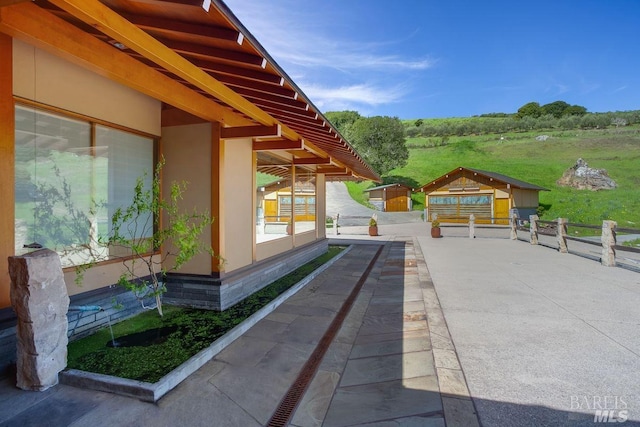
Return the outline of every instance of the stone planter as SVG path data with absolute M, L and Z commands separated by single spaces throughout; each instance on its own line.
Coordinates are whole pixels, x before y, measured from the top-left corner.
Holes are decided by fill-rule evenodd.
M 376 226 L 369 226 L 369 235 L 372 236 L 378 236 L 378 227 Z
M 432 227 L 431 230 L 431 237 L 434 238 L 438 238 L 442 237 L 441 234 L 441 228 L 439 227 Z

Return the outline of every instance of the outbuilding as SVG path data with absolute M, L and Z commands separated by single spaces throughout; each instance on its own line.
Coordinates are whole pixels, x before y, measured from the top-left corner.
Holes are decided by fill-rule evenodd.
M 470 214 L 474 214 L 477 223 L 507 224 L 511 212 L 516 213 L 518 217 L 525 218 L 536 213 L 539 202 L 539 191 L 550 191 L 540 186 L 513 178 L 499 173 L 463 167 L 459 167 L 421 187 L 421 191 L 425 193 L 425 204 L 427 211 L 427 217 L 430 222 L 437 217 L 442 222 L 468 222 Z
M 396 183 L 370 188 L 364 191 L 369 193 L 369 203 L 375 207 L 378 210 L 386 212 L 406 212 L 412 210 L 411 188 L 402 184 Z

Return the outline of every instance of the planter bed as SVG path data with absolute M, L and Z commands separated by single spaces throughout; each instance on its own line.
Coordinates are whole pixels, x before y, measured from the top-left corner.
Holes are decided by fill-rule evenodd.
M 322 256 L 267 286 L 224 312 L 219 312 L 167 306 L 166 314 L 162 319 L 154 312 L 147 312 L 114 326 L 115 347 L 108 328 L 69 345 L 69 368 L 60 374 L 60 381 L 64 384 L 114 393 L 137 398 L 144 401 L 155 402 L 211 359 L 260 320 L 266 316 L 332 264 L 349 251 L 343 248 L 330 247 L 329 253 Z M 138 334 L 142 329 L 157 329 L 153 337 L 145 337 Z M 158 354 L 160 363 L 148 363 L 150 354 Z M 186 346 L 178 341 L 178 334 L 186 335 Z M 127 326 L 133 324 L 145 324 L 145 328 Z M 94 372 L 77 369 L 86 365 Z M 133 353 L 141 349 L 144 355 L 138 356 Z M 128 369 L 126 375 L 121 371 L 122 366 Z M 139 341 L 132 346 L 125 341 Z M 191 328 L 185 327 L 190 321 L 194 321 Z M 116 359 L 118 354 L 123 355 L 123 359 Z M 125 375 L 130 378 L 125 378 L 115 375 Z

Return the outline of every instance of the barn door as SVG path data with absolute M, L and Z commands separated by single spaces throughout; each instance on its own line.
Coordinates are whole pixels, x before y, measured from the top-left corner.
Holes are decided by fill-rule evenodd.
M 494 209 L 495 207 L 494 217 L 499 219 L 494 220 L 496 224 L 509 224 L 508 216 L 509 218 L 509 199 L 495 199 Z

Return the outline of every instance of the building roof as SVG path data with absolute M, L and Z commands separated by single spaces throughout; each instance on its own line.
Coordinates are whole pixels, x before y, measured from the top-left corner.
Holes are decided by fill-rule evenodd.
M 254 151 L 286 151 L 292 154 L 294 163 L 326 174 L 328 179 L 366 179 L 380 182 L 380 178 L 273 59 L 221 0 L 104 0 L 93 2 L 77 0 L 43 0 L 27 1 L 15 0 L 0 6 L 0 31 L 66 58 L 76 63 L 163 101 L 163 121 L 194 123 L 200 121 L 219 121 L 222 125 L 221 138 L 253 137 Z M 146 68 L 140 72 L 131 71 L 140 69 L 141 62 Z M 153 83 L 156 89 L 148 90 Z
M 399 183 L 393 183 L 395 184 L 390 184 L 379 186 L 374 187 L 364 190 L 364 192 L 368 192 L 376 190 L 389 188 L 392 187 L 401 187 L 405 188 L 409 190 L 412 190 L 412 188 L 406 185 Z
M 421 187 L 421 191 L 426 192 L 435 189 L 440 185 L 442 181 L 446 180 L 449 176 L 465 170 L 496 181 L 500 183 L 508 184 L 512 187 L 521 189 L 541 191 L 551 191 L 543 187 L 523 181 L 501 174 L 493 172 L 470 168 L 463 167 L 459 167 Z

